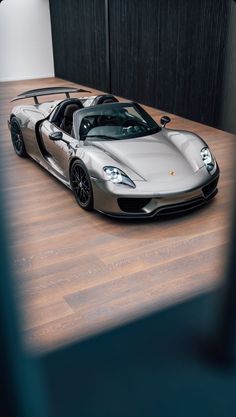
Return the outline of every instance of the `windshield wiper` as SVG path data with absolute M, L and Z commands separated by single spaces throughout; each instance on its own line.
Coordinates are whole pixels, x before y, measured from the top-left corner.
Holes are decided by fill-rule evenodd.
M 103 139 L 114 140 L 118 139 L 118 138 L 106 135 L 102 135 L 98 134 L 99 135 L 84 135 L 80 138 L 83 140 L 85 140 L 89 138 L 96 138 Z

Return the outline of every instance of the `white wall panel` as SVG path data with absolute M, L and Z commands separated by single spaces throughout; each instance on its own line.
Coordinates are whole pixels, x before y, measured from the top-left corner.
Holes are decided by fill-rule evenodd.
M 54 71 L 52 43 L 49 4 L 49 0 L 4 0 L 0 5 L 0 81 L 6 81 L 36 78 L 40 78 L 54 76 Z

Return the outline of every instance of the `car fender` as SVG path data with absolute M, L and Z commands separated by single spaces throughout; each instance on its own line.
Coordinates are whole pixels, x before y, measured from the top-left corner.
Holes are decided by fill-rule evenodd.
M 200 169 L 205 165 L 203 161 L 200 153 L 203 148 L 208 146 L 204 140 L 199 136 L 195 133 L 183 130 L 175 130 L 163 128 L 162 132 L 166 139 L 170 141 L 173 145 L 184 157 L 190 163 L 192 167 L 194 172 Z
M 145 181 L 142 177 L 133 170 L 123 163 L 117 159 L 113 159 L 112 155 L 99 148 L 99 144 L 94 144 L 88 146 L 78 147 L 76 154 L 71 159 L 70 163 L 70 167 L 73 162 L 76 158 L 82 160 L 86 167 L 91 177 L 99 179 L 105 180 L 103 168 L 106 166 L 113 166 L 120 169 L 134 181 Z

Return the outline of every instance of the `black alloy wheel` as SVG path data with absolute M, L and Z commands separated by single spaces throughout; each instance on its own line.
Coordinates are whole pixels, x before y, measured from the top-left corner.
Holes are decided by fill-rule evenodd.
M 70 179 L 72 189 L 74 193 L 77 203 L 85 210 L 89 211 L 93 209 L 93 193 L 91 181 L 87 170 L 85 166 L 82 161 L 77 160 L 72 163 Z
M 24 143 L 23 138 L 22 132 L 18 121 L 17 121 L 16 117 L 13 117 L 11 120 L 10 124 L 11 126 L 11 136 L 14 149 L 17 155 L 23 158 L 27 157 L 27 154 Z

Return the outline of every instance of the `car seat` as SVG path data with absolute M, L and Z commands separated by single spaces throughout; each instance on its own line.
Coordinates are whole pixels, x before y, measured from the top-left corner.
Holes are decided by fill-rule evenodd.
M 73 124 L 73 116 L 74 112 L 80 109 L 82 107 L 77 104 L 73 103 L 75 104 L 69 104 L 65 109 L 64 113 L 60 126 L 61 129 L 67 133 L 71 135 Z

